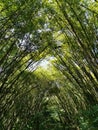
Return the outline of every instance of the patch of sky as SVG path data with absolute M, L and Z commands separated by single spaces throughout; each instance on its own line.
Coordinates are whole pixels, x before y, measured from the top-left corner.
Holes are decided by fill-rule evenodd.
M 38 46 L 34 44 L 31 40 L 31 38 L 34 36 L 32 34 L 26 33 L 23 38 L 24 39 L 19 39 L 19 41 L 20 42 L 16 43 L 17 47 L 21 49 L 21 50 L 25 50 L 29 52 L 33 52 L 37 50 L 38 48 Z
M 52 64 L 51 63 L 52 60 L 54 60 L 54 57 L 47 57 L 49 58 L 42 59 L 36 62 L 34 62 L 31 60 L 28 61 L 28 65 L 26 66 L 28 66 L 27 70 L 32 72 L 36 70 L 38 67 L 42 67 L 42 68 L 47 70 L 48 68 L 49 70 L 49 66 L 50 68 Z
M 39 33 L 52 31 L 49 27 L 49 23 L 45 23 L 43 29 L 38 29 L 37 32 Z

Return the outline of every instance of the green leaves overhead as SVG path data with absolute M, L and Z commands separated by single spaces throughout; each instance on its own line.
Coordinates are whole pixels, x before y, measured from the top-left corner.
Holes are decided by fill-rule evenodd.
M 0 117 L 0 125 L 1 130 L 6 130 L 4 129 L 13 130 L 22 129 L 35 130 L 47 129 L 58 130 L 77 129 L 81 128 L 80 123 L 82 124 L 81 119 L 77 120 L 77 116 L 79 115 L 81 110 L 87 109 L 91 105 L 96 105 L 98 102 L 98 25 L 97 10 L 98 2 L 81 0 L 46 0 L 9 0 L 2 0 L 0 3 L 0 67 L 0 113 L 2 113 Z M 83 117 L 83 121 L 84 123 L 86 118 L 86 125 L 91 125 L 91 123 L 87 123 L 89 117 L 85 117 L 82 113 L 81 117 Z M 97 124 L 97 119 L 96 116 L 92 125 Z

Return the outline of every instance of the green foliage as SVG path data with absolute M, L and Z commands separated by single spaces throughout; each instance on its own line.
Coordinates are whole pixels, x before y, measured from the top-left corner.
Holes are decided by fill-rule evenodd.
M 41 0 L 0 0 L 0 5 L 0 73 L 0 129 L 3 130 L 9 129 L 8 130 L 49 130 L 77 130 L 81 129 L 82 130 L 93 129 L 98 126 L 98 104 L 98 37 L 98 13 L 97 15 L 98 7 L 98 2 L 89 1 L 81 0 L 65 0 L 47 0 L 49 1 Z M 49 63 L 46 65 L 47 61 Z
M 81 130 L 85 130 L 90 129 L 92 130 L 95 129 L 93 130 L 98 129 L 98 105 L 94 105 L 96 106 L 90 106 L 89 108 L 82 112 L 79 119 L 80 125 Z

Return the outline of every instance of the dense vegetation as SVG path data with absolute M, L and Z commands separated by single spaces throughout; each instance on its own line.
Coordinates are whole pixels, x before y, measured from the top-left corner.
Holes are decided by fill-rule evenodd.
M 0 130 L 98 130 L 98 2 L 91 0 L 1 0 L 0 3 L 0 71 Z

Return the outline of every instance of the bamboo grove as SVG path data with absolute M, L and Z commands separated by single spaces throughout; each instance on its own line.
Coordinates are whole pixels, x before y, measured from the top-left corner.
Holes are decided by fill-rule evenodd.
M 91 0 L 23 0 L 1 0 L 0 3 L 0 130 L 98 130 L 98 2 Z

